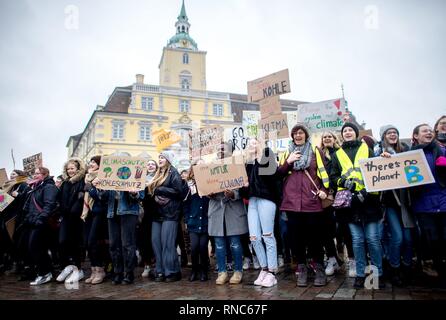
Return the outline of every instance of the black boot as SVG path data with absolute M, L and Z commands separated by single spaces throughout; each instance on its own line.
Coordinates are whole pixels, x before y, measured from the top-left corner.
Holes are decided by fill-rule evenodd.
M 193 269 L 189 278 L 189 281 L 194 282 L 192 281 L 197 281 L 199 279 L 199 275 L 198 271 L 194 270 Z
M 205 282 L 203 281 L 208 281 L 208 268 L 202 268 L 201 272 L 200 273 L 200 281 Z
M 404 286 L 403 285 L 400 274 L 400 268 L 395 268 L 390 266 L 389 271 L 389 279 L 393 286 L 400 287 Z
M 117 285 L 122 283 L 123 277 L 122 273 L 118 273 L 113 276 L 112 283 L 113 285 Z
M 124 284 L 132 284 L 134 281 L 134 274 L 132 270 L 131 272 L 129 272 L 125 273 L 125 275 L 123 281 Z
M 411 266 L 407 266 L 403 264 L 401 266 L 401 279 L 404 286 L 407 286 L 412 284 L 412 270 Z

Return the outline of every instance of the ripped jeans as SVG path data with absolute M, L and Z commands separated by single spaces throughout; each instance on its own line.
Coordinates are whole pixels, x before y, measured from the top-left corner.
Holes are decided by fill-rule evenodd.
M 226 238 L 230 239 L 229 240 L 232 255 L 234 264 L 234 271 L 242 272 L 243 259 L 242 261 L 243 250 L 240 239 L 240 235 L 233 236 L 219 237 L 214 237 L 215 241 L 215 249 L 217 260 L 218 272 L 227 272 L 226 263 L 226 255 L 227 251 L 226 244 Z
M 268 270 L 273 272 L 277 271 L 277 244 L 274 235 L 274 221 L 276 210 L 276 204 L 269 200 L 256 197 L 251 197 L 249 200 L 248 215 L 248 220 L 250 239 L 262 269 L 268 267 Z

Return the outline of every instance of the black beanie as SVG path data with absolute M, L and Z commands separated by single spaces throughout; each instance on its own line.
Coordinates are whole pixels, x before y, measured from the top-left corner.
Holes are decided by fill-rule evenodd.
M 94 161 L 98 166 L 100 166 L 101 158 L 101 156 L 97 155 L 98 156 L 93 156 L 90 160 L 90 161 Z
M 354 124 L 350 122 L 347 122 L 342 126 L 341 131 L 341 135 L 342 135 L 344 128 L 349 127 L 353 129 L 355 131 L 356 135 L 356 139 L 359 139 L 359 131 L 358 127 Z

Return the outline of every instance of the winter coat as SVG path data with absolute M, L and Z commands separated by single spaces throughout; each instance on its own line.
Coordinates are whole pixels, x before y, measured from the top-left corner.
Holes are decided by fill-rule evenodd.
M 210 197 L 208 213 L 208 232 L 210 236 L 220 236 L 218 237 L 240 235 L 248 233 L 248 228 L 247 213 L 242 199 L 241 199 L 239 190 L 233 190 L 234 194 L 234 199 L 225 198 L 224 193 L 218 193 L 211 196 Z
M 52 177 L 48 177 L 35 187 L 35 188 L 28 192 L 27 198 L 25 202 L 24 209 L 26 213 L 24 224 L 32 226 L 37 227 L 48 225 L 48 219 L 53 215 L 55 210 L 57 206 L 57 202 L 58 190 Z
M 427 161 L 435 179 L 435 183 L 418 186 L 411 189 L 413 209 L 415 213 L 431 213 L 442 212 L 446 213 L 446 167 L 442 167 L 436 166 L 436 160 L 441 156 L 446 156 L 446 149 L 433 142 L 425 146 L 416 146 L 411 149 L 414 150 L 422 148 L 425 154 Z
M 353 196 L 351 206 L 350 208 L 338 209 L 336 211 L 336 216 L 342 216 L 341 219 L 347 222 L 362 223 L 377 222 L 382 219 L 383 214 L 380 207 L 379 196 L 374 194 L 366 193 L 364 188 L 363 195 L 365 199 L 362 203 L 358 197 L 358 192 L 353 192 Z M 342 168 L 335 152 L 332 157 L 332 168 L 330 174 L 330 183 L 333 189 L 336 191 L 338 187 L 342 187 L 343 179 L 341 179 Z M 362 143 L 356 139 L 355 141 L 345 142 L 343 143 L 342 148 L 353 163 L 357 152 Z M 369 158 L 374 157 L 373 151 L 369 148 Z M 340 178 L 341 180 L 341 185 L 337 185 Z
M 247 189 L 247 198 L 256 197 L 269 200 L 277 204 L 280 198 L 276 174 L 277 168 L 276 157 L 274 153 L 270 148 L 266 148 L 261 160 L 260 164 L 256 158 L 253 162 L 246 164 L 246 170 L 249 182 L 249 185 Z
M 168 203 L 164 205 L 161 205 L 155 202 L 155 206 L 153 210 L 153 221 L 161 222 L 164 221 L 179 221 L 182 216 L 182 204 L 185 197 L 187 193 L 187 185 L 182 179 L 176 168 L 170 167 L 168 176 L 162 185 L 158 187 L 154 190 L 154 197 L 159 196 L 165 197 L 169 199 Z
M 189 194 L 183 204 L 183 208 L 185 221 L 187 228 L 189 232 L 200 233 L 208 233 L 208 217 L 209 197 L 200 197 L 197 192 L 193 195 Z
M 92 215 L 102 214 L 106 214 L 108 207 L 108 202 L 102 197 L 100 197 L 100 191 L 95 187 L 91 185 L 89 186 L 88 186 L 86 191 L 88 192 L 90 196 L 94 201 L 93 205 L 90 211 Z
M 139 202 L 143 199 L 145 195 L 144 190 L 139 191 L 135 194 L 131 194 L 126 191 L 113 191 L 110 190 L 106 191 L 100 191 L 98 195 L 100 200 L 107 201 L 107 218 L 112 219 L 116 212 L 116 215 L 134 215 L 138 216 L 140 212 L 140 207 Z
M 283 197 L 280 208 L 281 211 L 296 212 L 296 213 L 303 212 L 322 212 L 323 210 L 321 201 L 319 197 L 314 195 L 311 191 L 316 192 L 316 189 L 313 184 L 303 170 L 298 170 L 300 171 L 293 170 L 293 164 L 288 164 L 286 160 L 279 166 L 278 171 L 279 175 L 284 178 L 283 187 Z M 319 189 L 326 191 L 317 175 L 317 170 L 316 157 L 315 153 L 311 150 L 311 161 L 310 166 L 307 170 Z
M 76 158 L 72 158 L 65 163 L 64 168 L 63 174 L 64 180 L 60 188 L 59 196 L 60 212 L 62 217 L 68 216 L 73 217 L 80 217 L 82 213 L 84 200 L 84 194 L 85 182 L 84 180 L 86 172 L 85 163 L 81 160 Z M 80 168 L 76 174 L 72 178 L 68 177 L 67 171 L 67 167 L 70 160 L 76 160 L 80 163 Z
M 21 222 L 25 216 L 25 212 L 22 210 L 26 200 L 27 194 L 30 190 L 29 185 L 25 182 L 21 182 L 23 183 L 18 183 L 13 186 L 9 192 L 10 196 L 15 191 L 19 194 L 15 197 L 14 201 L 7 206 L 0 214 L 1 219 L 7 221 L 16 216 L 16 226 L 20 224 L 20 220 Z

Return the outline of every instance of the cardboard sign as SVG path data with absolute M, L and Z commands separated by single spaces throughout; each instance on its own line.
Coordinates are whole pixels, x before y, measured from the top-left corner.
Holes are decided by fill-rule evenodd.
M 343 117 L 345 113 L 345 100 L 343 98 L 339 99 L 330 100 L 314 103 L 299 105 L 297 111 L 298 117 L 298 121 L 305 123 L 310 132 L 327 131 L 325 130 L 334 131 L 339 131 L 342 127 L 344 123 Z
M 249 141 L 249 137 L 246 135 L 246 131 L 244 127 L 242 126 L 234 126 L 236 127 L 229 128 L 225 128 L 224 133 L 224 140 L 232 144 L 234 152 L 239 151 L 245 150 L 248 146 Z
M 0 212 L 4 212 L 2 211 L 7 208 L 14 200 L 15 198 L 9 195 L 9 194 L 2 190 L 0 190 Z
M 23 159 L 23 164 L 24 172 L 29 176 L 33 176 L 36 168 L 37 168 L 43 165 L 42 162 L 42 153 L 39 153 L 34 155 Z
M 98 185 L 98 189 L 106 190 L 125 191 L 139 191 L 145 189 L 146 167 L 146 159 L 138 157 L 105 156 L 102 156 L 98 177 L 100 184 Z
M 173 131 L 167 131 L 163 129 L 152 132 L 154 133 L 153 134 L 153 139 L 154 139 L 157 150 L 159 153 L 170 146 L 180 141 L 181 141 L 181 137 Z
M 424 154 L 423 150 L 417 150 L 400 153 L 389 158 L 378 157 L 360 160 L 359 162 L 365 185 L 368 192 L 382 191 L 387 190 L 411 187 L 426 184 L 434 183 L 435 181 Z
M 5 226 L 9 236 L 12 241 L 15 230 L 17 216 L 15 216 L 9 220 L 5 222 Z
M 224 159 L 219 163 L 200 164 L 193 166 L 194 175 L 199 195 L 202 196 L 208 195 L 212 193 L 217 193 L 222 192 L 225 190 L 231 190 L 243 187 L 248 181 L 246 170 L 242 158 L 231 157 L 231 158 Z
M 266 98 L 283 94 L 291 92 L 290 88 L 289 73 L 288 69 L 280 71 L 258 79 L 251 81 L 247 82 L 248 94 L 248 102 L 255 102 Z
M 190 134 L 190 141 L 189 148 L 192 161 L 193 160 L 199 159 L 203 156 L 212 154 L 217 153 L 220 149 L 224 136 L 224 129 L 219 126 L 211 126 L 203 128 L 197 130 L 193 130 Z
M 0 187 L 3 186 L 4 183 L 9 180 L 7 174 L 6 170 L 7 169 L 3 168 L 1 169 L 0 170 Z
M 359 133 L 359 139 L 360 141 L 362 137 L 365 136 L 369 136 L 373 137 L 373 134 L 371 129 L 367 129 L 369 130 L 360 130 Z
M 280 97 L 278 96 L 273 96 L 259 101 L 259 105 L 261 117 L 263 119 L 268 118 L 269 116 L 282 114 L 282 111 L 280 101 Z
M 259 122 L 259 127 L 263 132 L 265 134 L 265 138 L 274 139 L 289 138 L 289 132 L 287 120 L 287 116 L 284 114 L 279 115 L 274 115 L 269 117 L 265 119 L 261 119 Z

